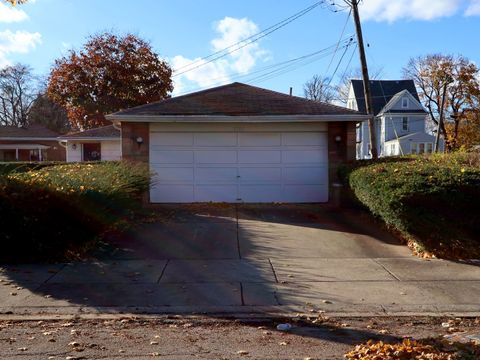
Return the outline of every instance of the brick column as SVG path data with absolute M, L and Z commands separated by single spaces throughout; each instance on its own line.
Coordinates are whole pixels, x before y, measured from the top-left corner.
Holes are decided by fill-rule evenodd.
M 329 173 L 329 196 L 332 200 L 332 196 L 337 189 L 332 186 L 332 184 L 340 182 L 337 173 L 340 165 L 346 162 L 355 160 L 356 156 L 356 122 L 328 122 L 328 151 Z M 339 141 L 336 140 L 338 136 Z
M 148 163 L 149 161 L 149 123 L 122 122 L 121 126 L 122 140 L 122 159 L 133 161 L 136 161 Z M 144 141 L 140 144 L 137 143 L 137 140 L 140 136 Z

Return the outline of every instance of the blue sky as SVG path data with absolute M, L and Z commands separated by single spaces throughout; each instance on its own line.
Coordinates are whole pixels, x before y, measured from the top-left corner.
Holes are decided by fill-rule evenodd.
M 175 68 L 190 69 L 188 64 L 267 28 L 314 4 L 316 0 L 244 0 L 240 1 L 210 0 L 36 0 L 12 9 L 0 2 L 0 66 L 18 62 L 29 64 L 38 75 L 46 75 L 54 61 L 72 48 L 79 49 L 88 35 L 110 29 L 120 33 L 132 32 L 151 42 L 155 51 Z M 344 37 L 355 33 L 351 18 L 347 20 L 348 11 L 333 12 L 331 6 L 322 5 L 275 32 L 218 60 L 189 71 L 175 77 L 176 95 L 238 80 L 285 93 L 291 85 L 295 95 L 303 95 L 302 85 L 315 74 L 332 77 L 338 65 L 332 84 L 349 68 L 358 68 L 358 57 L 353 44 L 348 48 L 341 63 L 340 59 L 345 50 L 341 48 L 334 54 L 335 47 L 346 23 Z M 360 10 L 363 23 L 365 41 L 369 44 L 367 48 L 367 59 L 372 70 L 382 68 L 383 79 L 401 78 L 401 70 L 410 57 L 439 52 L 464 55 L 480 65 L 479 39 L 480 29 L 480 0 L 364 0 Z M 292 61 L 289 68 L 273 66 L 329 47 L 331 49 L 301 62 Z

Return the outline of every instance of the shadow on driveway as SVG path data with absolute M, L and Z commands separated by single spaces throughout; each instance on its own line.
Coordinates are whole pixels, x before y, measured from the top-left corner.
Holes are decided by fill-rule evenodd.
M 436 271 L 425 271 L 425 262 L 411 258 L 410 251 L 389 234 L 376 227 L 358 212 L 342 212 L 323 205 L 198 205 L 155 206 L 161 221 L 142 225 L 121 236 L 111 238 L 92 254 L 88 261 L 68 264 L 4 266 L 0 275 L 0 301 L 3 312 L 68 314 L 103 313 L 203 314 L 214 317 L 230 318 L 236 314 L 263 316 L 271 314 L 302 312 L 318 314 L 323 311 L 356 313 L 384 314 L 389 306 L 398 310 L 439 311 L 436 303 L 474 305 L 478 308 L 476 292 L 480 273 L 464 267 L 452 269 L 449 262 L 436 262 L 429 264 Z M 414 282 L 421 272 L 427 280 L 437 275 L 455 281 L 453 294 L 451 284 Z

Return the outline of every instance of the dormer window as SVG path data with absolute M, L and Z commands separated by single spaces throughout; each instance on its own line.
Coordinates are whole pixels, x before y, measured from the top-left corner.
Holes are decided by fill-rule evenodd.
M 408 108 L 409 106 L 409 99 L 405 97 L 403 98 L 402 99 L 402 108 Z

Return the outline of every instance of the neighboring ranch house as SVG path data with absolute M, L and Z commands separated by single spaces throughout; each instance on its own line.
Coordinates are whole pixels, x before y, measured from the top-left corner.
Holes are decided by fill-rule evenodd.
M 32 124 L 28 127 L 8 126 L 0 126 L 0 162 L 7 161 L 65 161 L 65 150 L 58 142 L 58 134 L 51 130 L 39 124 Z
M 66 162 L 73 162 L 119 160 L 122 158 L 122 154 L 120 136 L 120 130 L 116 129 L 113 125 L 101 127 L 63 135 L 57 138 L 66 146 Z
M 413 80 L 373 80 L 370 82 L 375 116 L 375 128 L 377 139 L 377 150 L 380 157 L 413 154 L 432 153 L 436 137 L 426 132 L 427 113 L 420 101 Z M 357 125 L 357 159 L 371 159 L 369 127 L 368 122 L 365 121 Z M 366 112 L 363 84 L 363 80 L 351 80 L 350 90 L 348 98 L 347 107 L 362 112 Z M 443 150 L 444 143 L 442 139 L 439 149 Z
M 157 203 L 223 202 L 233 203 L 282 202 L 300 203 L 325 202 L 329 200 L 329 189 L 337 179 L 337 167 L 343 162 L 355 159 L 355 124 L 366 119 L 365 115 L 357 111 L 329 104 L 321 103 L 239 83 L 222 86 L 124 110 L 107 116 L 115 124 L 121 123 L 122 135 L 122 154 L 124 159 L 147 162 L 155 175 L 150 191 L 150 202 Z

